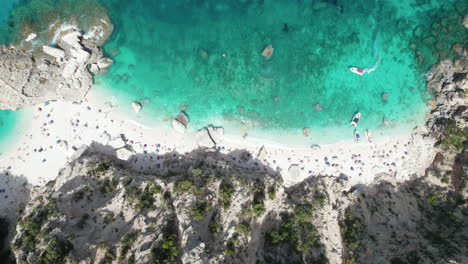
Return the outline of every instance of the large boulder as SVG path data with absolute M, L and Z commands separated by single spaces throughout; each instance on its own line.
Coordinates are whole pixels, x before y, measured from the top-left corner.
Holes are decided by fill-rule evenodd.
M 274 47 L 273 49 L 272 45 L 269 45 L 265 47 L 262 52 L 262 57 L 263 55 L 266 59 L 270 59 L 272 56 L 274 51 Z
M 135 113 L 139 113 L 141 111 L 142 107 L 141 103 L 137 102 L 132 102 L 131 105 L 135 112 Z
M 215 142 L 212 140 L 208 131 L 205 127 L 204 129 L 199 130 L 195 135 L 195 137 L 196 141 L 199 146 L 206 147 L 210 148 L 215 147 Z
M 211 147 L 215 147 L 218 144 L 223 141 L 224 137 L 224 128 L 220 127 L 215 127 L 211 125 L 207 127 L 200 130 L 195 134 L 195 138 L 198 144 L 198 145 L 211 148 Z
M 102 58 L 97 61 L 97 65 L 100 69 L 104 69 L 109 67 L 113 64 L 113 60 L 108 58 Z
M 290 179 L 291 180 L 298 180 L 300 177 L 300 168 L 298 164 L 293 164 L 288 168 L 288 172 Z
M 180 112 L 178 116 L 172 121 L 172 125 L 175 130 L 180 133 L 185 133 L 186 128 L 189 122 L 189 118 L 188 117 L 184 112 Z

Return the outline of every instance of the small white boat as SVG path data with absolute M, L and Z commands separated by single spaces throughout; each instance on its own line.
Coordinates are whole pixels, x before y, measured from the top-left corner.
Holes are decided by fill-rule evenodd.
M 365 72 L 365 70 L 360 68 L 354 67 L 350 67 L 349 70 L 354 73 L 359 75 L 363 75 Z
M 365 130 L 365 134 L 368 142 L 371 143 L 372 141 L 371 134 L 369 130 Z
M 358 142 L 359 142 L 360 138 L 360 135 L 357 129 L 354 131 L 355 141 Z
M 351 126 L 352 125 L 356 127 L 358 125 L 361 115 L 359 112 L 355 114 L 351 122 Z

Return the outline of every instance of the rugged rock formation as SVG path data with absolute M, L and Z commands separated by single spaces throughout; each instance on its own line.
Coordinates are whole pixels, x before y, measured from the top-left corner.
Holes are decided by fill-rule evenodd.
M 198 131 L 195 135 L 195 137 L 199 146 L 208 147 L 208 148 L 215 147 L 217 143 L 218 144 L 223 141 L 224 137 L 224 129 L 221 127 L 215 127 L 211 125 Z
M 435 94 L 435 101 L 431 103 L 432 108 L 431 115 L 428 119 L 427 122 L 428 129 L 434 133 L 441 133 L 451 125 L 458 123 L 459 126 L 466 126 L 468 118 L 468 112 L 467 101 L 465 93 L 468 88 L 468 59 L 463 58 L 454 61 L 454 62 L 447 60 L 441 62 L 432 68 L 428 75 L 428 88 L 432 90 Z
M 465 253 L 468 248 L 465 242 L 468 229 L 467 199 L 452 192 L 447 192 L 446 188 L 430 185 L 425 180 L 414 180 L 401 184 L 400 186 L 384 181 L 372 186 L 357 186 L 351 189 L 349 196 L 352 200 L 351 205 L 342 213 L 340 222 L 345 250 L 346 263 L 468 263 L 468 258 Z
M 29 50 L 21 50 L 17 48 L 0 46 L 0 89 L 2 93 L 0 100 L 0 109 L 17 109 L 27 105 L 42 103 L 51 100 L 62 99 L 72 101 L 81 101 L 92 86 L 92 76 L 90 72 L 95 74 L 111 65 L 111 60 L 103 58 L 103 54 L 98 45 L 102 43 L 102 39 L 89 32 L 84 35 L 74 28 L 65 30 L 57 29 L 57 42 L 58 48 L 46 45 Z M 99 34 L 98 30 L 93 34 Z
M 163 169 L 160 173 L 144 174 L 131 170 L 128 164 L 111 156 L 93 153 L 88 151 L 64 169 L 56 180 L 37 190 L 19 222 L 12 246 L 17 260 L 29 263 L 40 263 L 46 259 L 62 263 L 81 261 L 88 263 L 150 263 L 173 263 L 177 260 L 187 263 L 270 263 L 274 260 L 280 263 L 298 263 L 302 262 L 325 263 L 326 259 L 322 233 L 318 230 L 323 221 L 323 210 L 329 203 L 324 184 L 318 179 L 287 188 L 282 187 L 280 175 L 272 171 L 246 169 L 224 160 L 220 153 L 197 151 L 184 158 L 183 166 L 179 158 L 171 159 L 172 155 L 167 155 Z
M 178 116 L 172 121 L 172 125 L 175 130 L 180 133 L 185 133 L 186 128 L 189 122 L 189 119 L 187 115 L 182 111 L 183 112 L 180 112 Z

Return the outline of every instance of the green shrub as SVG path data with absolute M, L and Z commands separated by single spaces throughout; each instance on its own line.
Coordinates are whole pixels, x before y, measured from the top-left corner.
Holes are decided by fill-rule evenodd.
M 219 196 L 219 202 L 224 209 L 228 209 L 230 207 L 232 199 L 233 194 L 235 190 L 234 186 L 231 182 L 227 181 L 223 181 L 225 182 L 222 182 L 219 188 L 218 194 Z
M 153 194 L 158 194 L 162 193 L 163 189 L 162 187 L 156 184 L 154 186 L 150 187 L 150 192 Z
M 444 175 L 441 180 L 442 183 L 449 184 L 449 179 L 448 175 Z
M 119 258 L 119 262 L 123 261 L 125 259 L 128 252 L 131 247 L 136 240 L 138 236 L 138 234 L 134 232 L 131 233 L 126 235 L 122 238 L 121 243 L 121 249 Z
M 206 211 L 210 209 L 210 207 L 206 201 L 202 201 L 193 206 L 190 208 L 190 212 L 192 216 L 195 221 L 200 221 L 204 219 L 206 214 Z
M 433 195 L 429 196 L 426 200 L 428 203 L 435 207 L 438 206 L 439 206 L 440 202 L 439 197 L 436 195 Z
M 102 184 L 99 189 L 100 189 L 100 192 L 105 195 L 105 194 L 113 192 L 117 187 L 118 185 L 118 181 L 114 180 L 111 181 L 109 178 L 106 178 L 102 183 Z
M 116 260 L 116 256 L 115 249 L 113 248 L 108 247 L 106 251 L 105 255 L 101 263 L 104 264 L 111 264 Z
M 345 211 L 344 218 L 339 224 L 341 229 L 341 233 L 343 234 L 343 241 L 345 246 L 352 250 L 359 248 L 361 235 L 363 231 L 363 226 L 359 218 L 356 217 L 348 207 Z M 355 256 L 353 251 L 349 251 L 348 256 L 348 260 L 355 260 Z
M 127 187 L 125 191 L 125 195 L 134 206 L 135 208 L 139 210 L 148 209 L 152 207 L 155 201 L 153 195 L 154 194 L 150 191 L 150 187 L 148 185 L 142 192 L 142 190 L 134 186 L 129 186 L 131 187 Z
M 254 204 L 253 207 L 253 211 L 255 215 L 255 216 L 260 217 L 265 213 L 266 209 L 264 204 Z
M 125 176 L 122 181 L 123 186 L 127 186 L 132 183 L 133 180 L 134 179 L 128 176 Z
M 64 259 L 69 252 L 71 251 L 72 247 L 71 243 L 70 242 L 66 240 L 60 239 L 57 237 L 53 237 L 49 242 L 45 250 L 41 255 L 38 260 L 37 264 L 60 264 L 64 263 Z
M 270 200 L 274 200 L 276 197 L 276 184 L 273 185 L 268 188 L 268 196 Z
M 240 223 L 240 224 L 236 226 L 235 230 L 240 233 L 246 235 L 250 234 L 250 225 L 249 225 L 246 223 Z
M 444 138 L 442 141 L 442 145 L 446 147 L 453 147 L 459 151 L 463 150 L 464 146 L 464 142 L 468 137 L 468 128 L 461 128 L 454 124 L 450 125 L 449 125 L 444 134 Z
M 173 215 L 168 218 L 166 222 L 166 226 L 164 227 L 161 240 L 159 242 L 157 247 L 151 249 L 150 260 L 151 258 L 151 263 L 162 264 L 177 263 L 177 259 L 179 254 L 177 233 L 178 233 L 177 227 L 175 223 L 174 217 Z
M 111 211 L 110 213 L 107 213 L 104 218 L 103 222 L 106 224 L 109 224 L 113 222 L 114 220 L 114 215 Z
M 210 222 L 209 227 L 211 233 L 215 236 L 217 236 L 219 233 L 220 229 L 220 225 L 218 220 L 216 216 L 213 216 Z
M 312 247 L 319 246 L 319 234 L 314 226 L 311 222 L 311 215 L 306 214 L 313 212 L 304 208 L 310 208 L 310 205 L 305 205 L 295 209 L 295 213 L 289 214 L 282 214 L 282 222 L 278 229 L 268 233 L 267 240 L 274 245 L 283 244 L 283 243 L 287 244 L 302 255 L 306 256 L 310 255 Z
M 151 251 L 151 263 L 158 264 L 164 264 L 177 263 L 177 258 L 179 254 L 178 248 L 177 245 L 177 239 L 175 234 L 173 234 L 168 236 L 164 236 L 158 248 L 153 248 Z
M 189 192 L 191 191 L 193 186 L 194 186 L 193 182 L 188 180 L 181 180 L 183 181 L 178 181 L 174 183 L 174 192 L 177 193 L 184 193 Z
M 227 244 L 227 246 L 225 252 L 227 256 L 233 256 L 235 254 L 236 250 L 236 245 L 238 241 L 238 235 L 236 232 L 229 240 Z
M 261 216 L 265 213 L 266 209 L 264 204 L 265 196 L 265 185 L 257 179 L 253 187 L 254 192 L 253 199 L 252 208 L 256 217 L 260 217 Z
M 97 175 L 102 175 L 106 173 L 110 168 L 110 163 L 106 161 L 102 161 L 98 163 L 94 170 Z

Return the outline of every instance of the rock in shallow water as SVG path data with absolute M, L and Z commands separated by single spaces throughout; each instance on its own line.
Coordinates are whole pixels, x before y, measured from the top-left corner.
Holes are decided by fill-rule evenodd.
M 262 52 L 262 57 L 263 55 L 266 59 L 270 59 L 272 56 L 274 51 L 274 47 L 273 49 L 272 45 L 269 45 L 265 47 Z
M 389 94 L 387 93 L 383 93 L 381 96 L 382 101 L 386 102 L 388 99 Z
M 172 124 L 174 129 L 178 132 L 183 134 L 184 133 L 189 122 L 189 118 L 188 117 L 184 112 L 180 112 L 178 116 L 173 120 Z
M 307 137 L 310 135 L 310 128 L 306 127 L 305 129 L 304 127 L 302 131 L 304 136 Z
M 134 108 L 135 113 L 139 113 L 141 111 L 142 107 L 142 105 L 138 102 L 132 102 L 132 105 L 131 103 L 133 110 Z
M 322 111 L 323 108 L 322 107 L 320 104 L 316 104 L 314 107 L 315 111 Z

